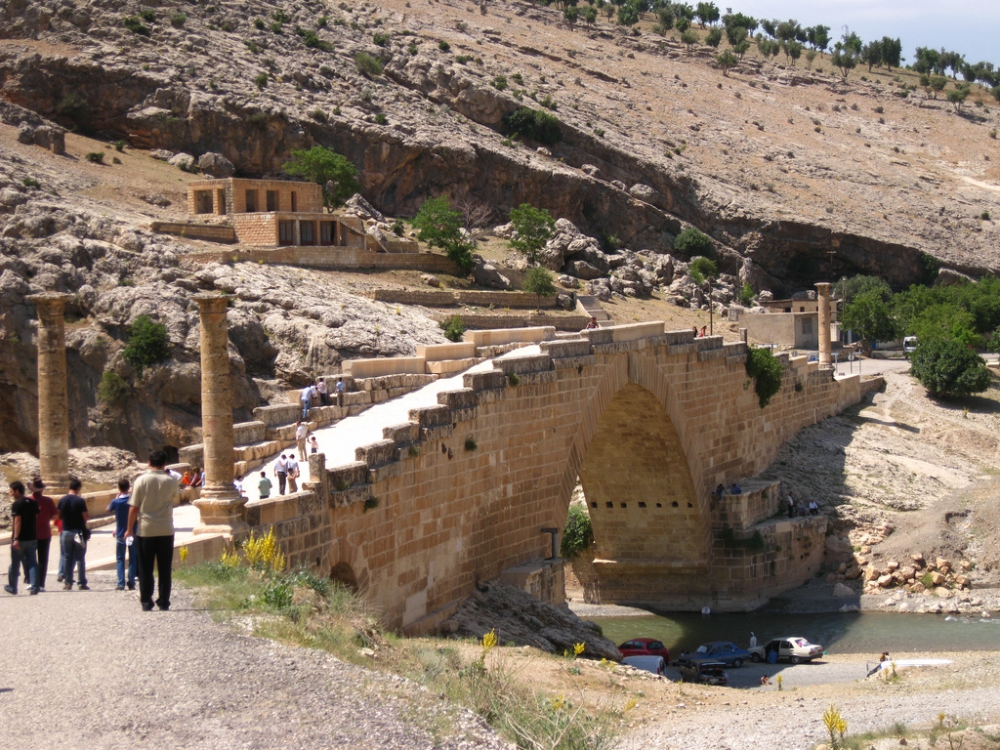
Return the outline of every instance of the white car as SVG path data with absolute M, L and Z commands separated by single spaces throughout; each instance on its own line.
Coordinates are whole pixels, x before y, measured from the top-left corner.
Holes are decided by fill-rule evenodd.
M 663 656 L 627 656 L 623 658 L 622 663 L 644 671 L 650 672 L 658 676 L 663 676 L 666 665 Z
M 777 653 L 777 659 L 788 659 L 794 664 L 811 661 L 823 655 L 823 646 L 812 644 L 806 639 L 796 636 L 772 639 L 764 646 L 756 646 L 749 649 L 752 661 L 757 662 L 766 661 L 769 653 L 773 651 Z

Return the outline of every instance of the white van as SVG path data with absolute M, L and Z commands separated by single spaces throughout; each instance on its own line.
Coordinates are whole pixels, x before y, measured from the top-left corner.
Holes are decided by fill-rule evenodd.
M 912 353 L 916 350 L 918 343 L 918 338 L 915 336 L 908 336 L 904 337 L 903 344 L 903 350 L 905 355 L 908 355 Z

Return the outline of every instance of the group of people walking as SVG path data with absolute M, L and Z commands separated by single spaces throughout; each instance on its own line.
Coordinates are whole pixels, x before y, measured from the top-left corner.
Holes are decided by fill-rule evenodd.
M 119 493 L 106 509 L 115 516 L 117 590 L 133 590 L 138 577 L 141 607 L 145 611 L 153 610 L 154 604 L 161 610 L 169 610 L 174 536 L 173 511 L 179 496 L 179 480 L 166 471 L 167 456 L 163 451 L 155 450 L 149 455 L 149 469 L 137 478 L 133 486 L 124 477 L 118 484 Z M 59 528 L 60 556 L 58 579 L 65 591 L 72 590 L 75 582 L 79 590 L 89 590 L 86 572 L 86 552 L 91 533 L 88 527 L 89 513 L 86 501 L 80 494 L 82 483 L 77 479 L 71 479 L 67 493 L 57 503 L 43 493 L 45 486 L 41 478 L 31 481 L 31 495 L 20 481 L 11 482 L 13 528 L 8 582 L 3 589 L 9 594 L 16 595 L 22 570 L 30 595 L 45 591 L 53 523 Z M 154 601 L 154 568 L 158 582 L 158 598 Z
M 327 384 L 324 378 L 319 378 L 318 380 L 304 387 L 300 393 L 300 402 L 302 406 L 302 421 L 308 420 L 308 410 L 314 406 L 327 406 L 332 404 Z M 342 407 L 344 403 L 345 384 L 342 377 L 338 377 L 335 386 L 335 393 L 336 405 Z

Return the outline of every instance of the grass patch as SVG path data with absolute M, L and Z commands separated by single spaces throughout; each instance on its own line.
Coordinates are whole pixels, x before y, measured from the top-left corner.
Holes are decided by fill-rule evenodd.
M 403 676 L 478 713 L 500 734 L 524 748 L 550 748 L 554 750 L 600 750 L 614 746 L 625 724 L 625 714 L 636 705 L 634 697 L 619 705 L 588 706 L 582 693 L 576 697 L 550 696 L 534 690 L 529 669 L 523 673 L 520 649 L 500 649 L 495 632 L 488 633 L 477 647 L 436 639 L 403 639 L 385 630 L 377 614 L 362 597 L 337 581 L 323 578 L 306 571 L 284 572 L 279 549 L 272 534 L 247 541 L 241 549 L 226 551 L 220 561 L 176 569 L 176 579 L 195 589 L 202 602 L 212 609 L 218 621 L 231 616 L 250 617 L 256 634 L 286 643 L 328 651 L 343 661 Z M 474 648 L 474 659 L 467 653 Z

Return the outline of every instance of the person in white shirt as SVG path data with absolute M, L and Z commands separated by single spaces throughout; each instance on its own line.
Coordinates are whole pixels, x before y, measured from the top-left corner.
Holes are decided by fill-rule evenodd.
M 306 446 L 306 442 L 308 434 L 308 429 L 305 423 L 299 420 L 296 424 L 295 437 L 299 460 L 303 461 L 307 460 Z
M 287 461 L 285 455 L 283 453 L 275 464 L 274 473 L 278 480 L 280 494 L 285 495 L 287 475 Z
M 327 406 L 329 403 L 326 383 L 324 378 L 320 378 L 315 386 L 322 406 Z
M 300 394 L 300 399 L 302 406 L 302 420 L 308 420 L 308 412 L 311 407 L 312 403 L 313 386 L 311 384 L 303 388 Z
M 336 390 L 338 402 L 337 406 L 343 407 L 344 403 L 344 399 L 345 385 L 342 377 L 338 377 L 336 385 Z

